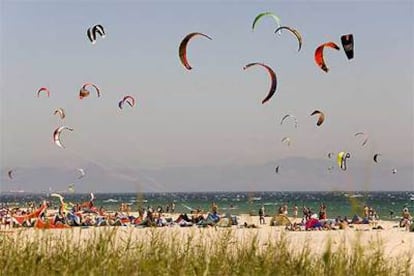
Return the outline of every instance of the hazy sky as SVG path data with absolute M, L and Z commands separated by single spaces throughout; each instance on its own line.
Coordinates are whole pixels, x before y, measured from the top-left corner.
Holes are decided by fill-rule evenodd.
M 51 167 L 73 169 L 93 163 L 109 171 L 116 171 L 120 168 L 160 170 L 176 166 L 187 167 L 215 166 L 224 169 L 230 166 L 254 166 L 296 156 L 312 159 L 326 159 L 327 152 L 350 151 L 355 162 L 370 162 L 373 153 L 380 152 L 390 166 L 407 168 L 406 177 L 399 180 L 403 188 L 413 189 L 413 127 L 414 26 L 414 3 L 410 1 L 276 1 L 272 2 L 192 1 L 61 1 L 7 1 L 1 0 L 1 152 L 2 184 L 9 181 L 3 174 L 13 168 Z M 325 58 L 330 71 L 326 73 L 319 69 L 313 60 L 314 50 L 321 43 L 332 41 L 340 45 L 340 35 L 353 33 L 355 41 L 355 59 L 348 61 L 343 50 L 325 49 Z M 281 23 L 299 30 L 303 37 L 302 51 L 297 52 L 297 40 L 288 31 L 280 36 L 274 34 L 275 22 L 270 18 L 263 18 L 253 33 L 251 26 L 256 14 L 273 10 L 281 19 Z M 278 78 L 277 92 L 267 104 L 260 104 L 270 86 L 268 74 L 263 68 L 253 68 L 245 71 L 241 68 L 249 62 L 264 62 L 274 69 Z M 201 32 L 213 37 L 211 41 L 201 37 L 194 38 L 189 44 L 188 58 L 194 70 L 187 71 L 178 59 L 178 44 L 189 32 Z M 78 97 L 79 89 L 84 82 L 93 82 L 100 87 L 102 95 L 99 99 L 94 93 L 81 101 Z M 86 35 L 87 29 L 95 24 L 103 24 L 107 35 L 92 46 Z M 62 138 L 66 150 L 53 145 L 52 134 L 54 129 L 62 125 L 71 126 L 75 131 L 63 133 Z M 118 109 L 118 102 L 124 95 L 133 95 L 137 101 L 135 108 Z M 326 112 L 326 122 L 320 127 L 316 127 L 316 118 L 308 116 L 315 108 Z M 280 125 L 280 120 L 287 112 L 297 117 L 300 126 L 295 130 L 292 124 Z M 369 134 L 369 143 L 363 148 L 354 136 L 359 130 Z M 36 98 L 36 90 L 44 85 L 50 89 L 52 96 Z M 52 113 L 58 107 L 62 107 L 68 116 L 62 121 Z M 291 136 L 292 146 L 288 147 L 280 142 L 284 136 Z M 28 179 L 22 186 L 29 190 L 30 184 Z M 293 188 L 300 190 L 301 184 Z

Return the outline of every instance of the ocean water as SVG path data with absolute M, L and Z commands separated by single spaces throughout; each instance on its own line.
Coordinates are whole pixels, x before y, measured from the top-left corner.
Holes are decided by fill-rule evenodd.
M 397 192 L 210 192 L 188 193 L 95 193 L 95 206 L 115 211 L 119 209 L 121 203 L 129 204 L 132 211 L 136 211 L 140 207 L 151 207 L 156 209 L 161 205 L 165 211 L 167 204 L 175 203 L 175 212 L 189 212 L 193 209 L 198 208 L 204 210 L 210 210 L 211 203 L 214 202 L 218 205 L 220 213 L 230 213 L 234 215 L 249 213 L 257 215 L 259 208 L 263 205 L 267 215 L 274 215 L 281 205 L 288 204 L 289 215 L 293 215 L 293 206 L 297 204 L 301 217 L 303 206 L 310 207 L 313 212 L 317 213 L 322 202 L 327 206 L 328 217 L 346 216 L 351 217 L 356 213 L 360 215 L 361 209 L 365 204 L 375 209 L 380 218 L 386 220 L 397 219 L 401 216 L 401 212 L 404 207 L 408 207 L 412 213 L 414 209 L 414 191 L 409 191 Z M 58 199 L 47 194 L 11 193 L 0 195 L 0 204 L 9 206 L 26 207 L 28 202 L 40 203 L 43 199 L 51 202 L 53 207 L 57 207 L 59 203 Z M 74 203 L 87 201 L 91 198 L 89 194 L 61 194 L 65 197 L 65 201 Z M 391 217 L 390 211 L 394 212 Z

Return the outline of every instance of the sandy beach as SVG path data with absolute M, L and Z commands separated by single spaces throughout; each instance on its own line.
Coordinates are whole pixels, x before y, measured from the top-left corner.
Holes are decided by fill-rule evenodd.
M 365 247 L 375 247 L 381 245 L 386 257 L 393 258 L 404 256 L 414 256 L 414 233 L 408 231 L 404 228 L 398 227 L 398 222 L 384 221 L 378 221 L 377 225 L 380 225 L 383 229 L 373 229 L 373 225 L 363 224 L 356 224 L 344 230 L 328 230 L 294 231 L 286 230 L 284 226 L 270 226 L 270 217 L 266 217 L 266 224 L 260 225 L 258 216 L 240 215 L 239 220 L 239 225 L 230 227 L 206 227 L 200 228 L 196 226 L 186 227 L 175 226 L 161 227 L 149 227 L 143 228 L 132 226 L 123 226 L 115 227 L 111 226 L 95 227 L 74 227 L 67 229 L 56 229 L 42 230 L 31 228 L 3 228 L 0 235 L 19 240 L 19 242 L 32 241 L 40 236 L 47 236 L 57 240 L 69 235 L 74 243 L 78 245 L 80 241 L 90 240 L 95 236 L 110 231 L 115 234 L 120 242 L 129 238 L 135 243 L 148 243 L 154 235 L 173 241 L 181 240 L 183 244 L 191 237 L 194 241 L 202 241 L 213 246 L 217 242 L 227 237 L 232 237 L 228 242 L 240 244 L 248 243 L 255 237 L 258 247 L 266 247 L 269 243 L 284 239 L 288 242 L 291 252 L 298 253 L 306 246 L 314 254 L 322 254 L 330 243 L 333 251 L 342 250 L 349 250 L 358 245 Z M 247 228 L 243 226 L 245 222 L 249 225 L 254 224 L 258 228 Z M 414 273 L 414 262 L 410 263 Z M 290 218 L 292 222 L 296 220 Z
M 225 227 L 215 226 L 198 227 L 197 225 L 182 227 L 177 224 L 161 227 L 146 227 L 129 224 L 122 226 L 84 226 L 61 229 L 41 229 L 20 227 L 14 228 L 2 226 L 0 233 L 0 246 L 5 253 L 0 260 L 9 272 L 16 270 L 21 271 L 16 275 L 35 275 L 37 270 L 41 273 L 57 272 L 62 275 L 100 275 L 104 273 L 115 276 L 120 271 L 129 275 L 180 275 L 260 275 L 264 274 L 277 275 L 306 275 L 308 269 L 312 271 L 309 275 L 318 275 L 337 268 L 340 275 L 407 275 L 414 275 L 414 233 L 398 226 L 398 222 L 380 220 L 373 224 L 355 224 L 341 230 L 329 230 L 293 231 L 284 226 L 270 226 L 271 217 L 265 217 L 266 224 L 260 224 L 260 217 L 243 214 L 238 217 L 238 225 Z M 114 263 L 108 273 L 102 265 Z M 177 218 L 180 214 L 167 214 L 167 217 Z M 61 265 L 58 270 L 54 270 L 57 261 Z M 300 222 L 300 219 L 290 218 L 291 222 Z M 37 266 L 40 260 L 44 266 Z M 163 270 L 156 269 L 161 264 Z M 26 263 L 20 261 L 28 259 Z

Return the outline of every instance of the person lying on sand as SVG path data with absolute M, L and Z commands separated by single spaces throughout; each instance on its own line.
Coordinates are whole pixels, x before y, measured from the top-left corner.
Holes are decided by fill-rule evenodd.
M 247 224 L 247 222 L 245 222 L 244 225 L 245 228 L 259 228 L 257 225 L 253 224 Z
M 341 230 L 349 228 L 349 225 L 347 220 L 340 220 L 338 224 L 340 230 L 341 228 Z
M 288 225 L 287 224 L 285 229 L 289 231 L 302 231 L 303 229 L 302 224 L 298 223 L 295 222 L 295 223 Z

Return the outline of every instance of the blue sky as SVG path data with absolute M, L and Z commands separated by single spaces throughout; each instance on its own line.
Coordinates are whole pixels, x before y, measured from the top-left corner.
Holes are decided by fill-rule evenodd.
M 414 10 L 412 1 L 339 1 L 209 2 L 173 1 L 169 2 L 151 1 L 64 1 L 60 3 L 49 1 L 1 1 L 1 167 L 3 171 L 13 168 L 51 167 L 73 169 L 93 163 L 120 176 L 119 168 L 161 170 L 175 166 L 190 167 L 216 166 L 225 170 L 229 166 L 255 166 L 293 157 L 324 159 L 329 151 L 350 151 L 355 162 L 369 162 L 373 153 L 381 152 L 389 166 L 382 165 L 385 171 L 392 167 L 405 167 L 408 172 L 397 181 L 402 188 L 413 189 L 413 113 L 414 31 L 412 21 Z M 353 33 L 355 40 L 355 59 L 348 61 L 343 51 L 325 50 L 325 57 L 330 71 L 326 74 L 317 67 L 313 59 L 314 50 L 320 44 L 331 40 L 340 45 L 340 35 Z M 303 48 L 298 54 L 296 39 L 286 31 L 280 36 L 273 34 L 275 22 L 265 17 L 252 32 L 251 25 L 254 17 L 262 11 L 272 11 L 281 18 L 281 23 L 299 30 L 303 37 Z M 278 91 L 267 104 L 260 104 L 269 87 L 268 74 L 259 67 L 243 71 L 242 67 L 249 62 L 264 62 L 273 68 L 278 76 Z M 188 56 L 194 70 L 188 72 L 178 61 L 178 46 L 182 38 L 190 32 L 203 32 L 214 39 L 195 38 L 189 43 Z M 79 88 L 86 80 L 95 83 L 103 90 L 101 99 L 92 95 L 82 101 L 78 99 Z M 103 24 L 108 36 L 93 45 L 87 40 L 86 29 L 95 24 Z M 63 135 L 64 151 L 52 143 L 52 130 L 63 124 L 72 127 L 75 131 Z M 133 95 L 137 101 L 136 108 L 120 111 L 116 105 L 124 95 Z M 295 115 L 299 122 L 298 130 L 288 125 L 280 126 L 280 120 L 287 112 Z M 317 108 L 327 114 L 326 122 L 319 128 L 315 126 L 315 118 L 308 116 Z M 371 139 L 363 149 L 353 135 L 359 131 L 366 131 Z M 36 90 L 44 85 L 51 90 L 51 98 L 36 98 Z M 58 107 L 65 108 L 67 116 L 63 122 L 51 113 Z M 379 189 L 386 188 L 388 179 L 369 185 Z M 279 141 L 289 135 L 293 141 L 289 149 Z M 22 181 L 18 184 L 27 189 L 30 181 Z M 2 175 L 2 184 L 14 185 Z M 299 179 L 292 189 L 302 190 Z M 163 186 L 179 187 L 177 183 L 167 183 Z M 236 183 L 228 189 L 238 189 Z

